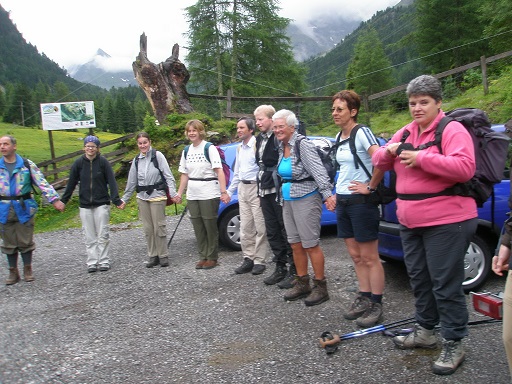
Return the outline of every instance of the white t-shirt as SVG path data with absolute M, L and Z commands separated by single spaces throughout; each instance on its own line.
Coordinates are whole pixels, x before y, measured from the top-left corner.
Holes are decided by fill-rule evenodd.
M 217 175 L 214 169 L 219 168 L 222 170 L 222 165 L 219 153 L 214 145 L 210 145 L 208 149 L 209 156 L 211 163 L 205 158 L 204 151 L 206 141 L 203 140 L 198 146 L 190 145 L 186 160 L 183 152 L 180 160 L 179 171 L 181 173 L 187 174 L 189 178 L 186 196 L 188 200 L 208 200 L 214 198 L 220 197 L 220 186 L 217 179 Z M 201 180 L 190 180 L 190 178 L 205 179 L 216 179 L 207 181 Z
M 348 189 L 351 181 L 357 181 L 365 183 L 370 181 L 370 179 L 359 163 L 356 170 L 353 153 L 350 150 L 348 139 L 344 143 L 342 139 L 336 155 L 336 159 L 340 167 L 339 174 L 336 185 L 336 194 L 350 194 L 353 192 Z M 355 141 L 356 150 L 357 154 L 365 165 L 368 171 L 372 174 L 373 168 L 371 157 L 367 152 L 370 146 L 374 145 L 378 145 L 374 135 L 368 127 L 363 126 L 359 128 L 356 134 Z

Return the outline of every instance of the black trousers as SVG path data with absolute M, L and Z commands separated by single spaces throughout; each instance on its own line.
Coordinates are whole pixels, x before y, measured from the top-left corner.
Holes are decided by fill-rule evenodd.
M 282 213 L 282 207 L 276 200 L 276 193 L 260 197 L 260 202 L 266 228 L 268 242 L 273 253 L 275 262 L 283 265 L 287 263 L 291 265 L 293 264 L 293 257 L 291 248 L 288 242 L 284 225 Z

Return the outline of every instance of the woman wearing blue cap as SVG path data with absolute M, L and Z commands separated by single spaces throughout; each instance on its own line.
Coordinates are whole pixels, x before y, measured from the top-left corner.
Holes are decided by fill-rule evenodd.
M 107 159 L 100 155 L 100 140 L 95 136 L 90 135 L 84 139 L 84 155 L 77 159 L 72 166 L 66 188 L 61 200 L 65 205 L 69 201 L 76 186 L 80 181 L 79 192 L 80 216 L 86 240 L 88 273 L 110 270 L 109 241 L 110 200 L 119 208 L 122 204 L 118 192 L 118 188 L 112 168 Z

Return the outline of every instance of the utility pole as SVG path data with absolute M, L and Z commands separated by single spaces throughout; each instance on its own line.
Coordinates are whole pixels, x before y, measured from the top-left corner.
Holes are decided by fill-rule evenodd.
M 20 102 L 21 111 L 22 125 L 24 128 L 25 126 L 24 115 L 23 102 Z

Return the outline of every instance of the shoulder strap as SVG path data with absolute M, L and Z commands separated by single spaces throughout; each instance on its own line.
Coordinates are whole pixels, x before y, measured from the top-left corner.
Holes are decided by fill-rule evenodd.
M 190 146 L 191 145 L 186 145 L 184 148 L 183 153 L 184 151 L 184 156 L 185 160 L 186 160 Z
M 355 169 L 359 169 L 359 164 L 363 164 L 361 160 L 357 154 L 357 150 L 355 144 L 355 139 L 357 132 L 363 125 L 359 124 L 355 125 L 357 126 L 354 126 L 350 133 L 350 137 L 341 141 L 337 140 L 335 145 L 339 145 L 343 144 L 348 141 L 350 150 L 354 158 Z M 341 138 L 341 130 L 338 137 L 339 138 Z
M 432 145 L 437 145 L 439 151 L 442 155 L 442 149 L 441 145 L 442 135 L 447 125 L 452 121 L 454 121 L 455 120 L 448 116 L 444 116 L 439 122 L 436 128 L 435 137 L 435 138 Z
M 156 156 L 156 149 L 155 151 L 152 155 L 151 160 L 156 169 L 160 172 L 160 168 L 158 162 L 158 160 Z
M 204 149 L 204 155 L 207 161 L 211 163 L 209 153 L 209 147 L 213 144 L 210 142 L 206 142 Z
M 29 172 L 29 177 L 31 186 L 34 193 L 35 194 L 37 194 L 37 192 L 34 186 L 34 184 L 32 178 L 32 172 L 31 168 L 30 163 L 29 163 L 27 158 L 21 158 L 23 159 L 23 163 L 26 168 L 28 168 Z
M 301 159 L 300 152 L 300 145 L 301 141 L 305 139 L 307 137 L 303 136 L 301 136 L 296 139 L 295 145 L 296 157 L 295 155 L 296 160 L 296 164 L 298 164 L 299 163 Z

